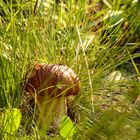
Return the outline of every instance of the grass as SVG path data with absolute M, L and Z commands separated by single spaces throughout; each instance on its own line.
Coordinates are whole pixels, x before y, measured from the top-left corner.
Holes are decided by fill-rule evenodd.
M 96 6 L 97 1 L 88 4 L 87 1 L 80 1 L 70 0 L 63 3 L 61 5 L 54 2 L 48 2 L 49 4 L 48 8 L 44 7 L 43 2 L 36 10 L 36 14 L 33 13 L 34 7 L 34 2 L 30 1 L 26 2 L 22 1 L 20 2 L 15 0 L 15 1 L 0 2 L 0 11 L 1 15 L 0 20 L 0 100 L 0 108 L 17 108 L 21 105 L 23 92 L 21 87 L 21 83 L 28 68 L 37 63 L 51 63 L 68 65 L 70 67 L 77 73 L 81 81 L 81 90 L 80 94 L 76 96 L 73 104 L 72 109 L 76 114 L 79 119 L 78 123 L 76 125 L 76 134 L 69 139 L 93 139 L 110 140 L 139 139 L 140 136 L 139 121 L 140 114 L 139 109 L 139 105 L 135 105 L 135 102 L 139 94 L 139 64 L 137 64 L 140 55 L 139 50 L 139 28 L 140 24 L 139 1 L 133 2 L 128 0 L 123 5 L 121 1 L 108 1 L 100 2 L 100 5 Z M 33 132 L 28 135 L 21 124 L 18 132 L 14 134 L 14 139 L 63 139 L 60 135 L 50 138 L 38 130 L 38 128 L 32 128 Z M 108 13 L 112 10 L 113 15 Z M 4 139 L 4 135 L 0 136 Z M 8 139 L 12 138 L 8 135 Z

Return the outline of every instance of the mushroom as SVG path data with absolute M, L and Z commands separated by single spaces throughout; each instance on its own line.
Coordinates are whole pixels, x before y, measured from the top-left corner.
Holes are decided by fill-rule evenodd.
M 80 90 L 80 80 L 72 69 L 66 66 L 57 64 L 36 64 L 30 73 L 29 77 L 28 77 L 24 88 L 25 92 L 24 98 L 25 97 L 29 96 L 33 98 L 35 98 L 34 99 L 36 106 L 37 122 L 43 129 L 46 128 L 53 130 L 57 129 L 58 126 L 63 116 L 67 114 L 67 109 L 66 100 L 68 96 L 72 95 L 76 95 Z

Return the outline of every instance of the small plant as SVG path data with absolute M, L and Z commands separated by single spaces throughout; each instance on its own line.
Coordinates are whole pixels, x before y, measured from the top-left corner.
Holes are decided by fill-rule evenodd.
M 16 135 L 18 129 L 19 129 L 21 118 L 22 118 L 20 110 L 19 110 L 15 108 L 7 108 L 9 109 L 4 109 L 4 110 L 1 117 L 1 128 L 2 126 L 1 130 L 1 134 L 3 139 L 11 140 L 12 139 L 14 140 L 14 138 Z
M 76 126 L 75 125 L 68 116 L 65 116 L 61 121 L 60 123 L 59 130 L 60 135 L 64 138 L 68 140 L 72 140 L 74 135 L 75 133 L 76 135 Z

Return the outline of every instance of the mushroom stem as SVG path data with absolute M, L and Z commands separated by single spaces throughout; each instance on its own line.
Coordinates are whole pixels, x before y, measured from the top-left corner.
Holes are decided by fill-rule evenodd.
M 64 116 L 68 113 L 67 112 L 66 100 L 64 96 L 63 96 L 59 98 L 54 98 L 47 102 L 46 102 L 45 98 L 41 100 L 40 101 L 38 104 L 37 112 L 38 114 L 37 118 L 38 122 L 37 122 L 40 127 L 44 129 L 55 130 L 57 130 L 58 127 L 60 122 L 63 117 Z

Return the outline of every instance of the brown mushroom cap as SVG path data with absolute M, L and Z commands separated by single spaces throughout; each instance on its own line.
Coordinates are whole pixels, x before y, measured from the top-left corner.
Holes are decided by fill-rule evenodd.
M 61 97 L 61 95 L 66 96 L 72 95 L 76 95 L 80 90 L 80 80 L 72 69 L 68 67 L 63 65 L 53 64 L 36 64 L 33 69 L 31 73 L 25 86 L 25 91 L 29 93 L 30 95 L 34 96 L 35 92 L 37 95 L 41 95 L 44 96 L 45 94 L 49 95 L 53 97 L 55 96 L 57 97 Z

